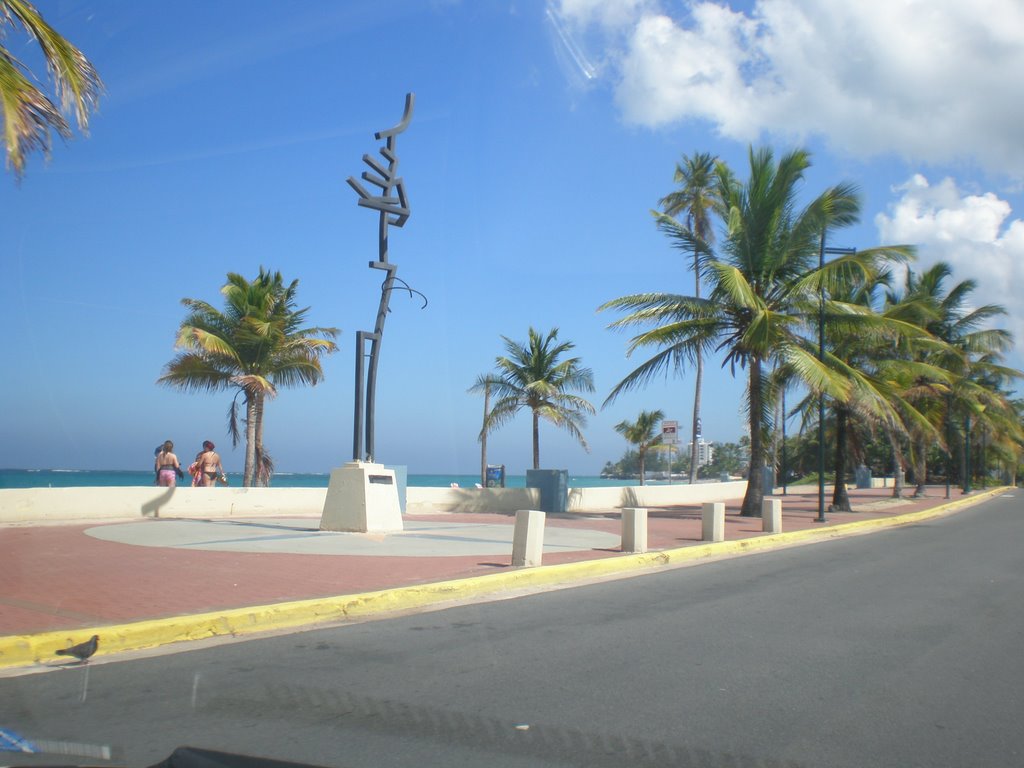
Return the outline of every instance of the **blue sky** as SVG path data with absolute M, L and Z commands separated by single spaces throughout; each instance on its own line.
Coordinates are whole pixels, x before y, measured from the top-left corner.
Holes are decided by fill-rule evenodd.
M 1004 302 L 1012 311 L 1005 326 L 1022 335 L 1024 315 L 1014 304 L 1024 282 L 1024 158 L 1019 137 L 1024 118 L 1024 11 L 1015 0 L 921 2 L 781 0 L 725 5 L 647 0 L 532 2 L 276 2 L 159 3 L 38 0 L 39 11 L 92 59 L 108 87 L 88 136 L 57 145 L 48 163 L 34 155 L 20 186 L 8 172 L 0 181 L 0 309 L 6 362 L 0 384 L 0 467 L 148 469 L 153 446 L 169 437 L 186 453 L 207 438 L 218 442 L 230 470 L 241 469 L 242 450 L 230 448 L 224 422 L 231 395 L 185 395 L 154 384 L 173 349 L 183 296 L 216 302 L 227 271 L 254 276 L 261 264 L 300 280 L 299 303 L 311 306 L 311 323 L 342 328 L 339 352 L 325 361 L 326 381 L 313 389 L 285 390 L 268 406 L 265 442 L 283 471 L 327 471 L 351 458 L 354 332 L 372 328 L 381 273 L 366 268 L 376 249 L 376 215 L 359 207 L 346 181 L 378 147 L 372 133 L 398 122 L 407 91 L 416 92 L 416 115 L 397 145 L 413 214 L 403 229 L 391 231 L 391 257 L 403 279 L 429 298 L 429 307 L 395 294 L 382 349 L 378 403 L 377 458 L 417 473 L 476 471 L 482 399 L 464 392 L 502 351 L 500 335 L 525 340 L 528 327 L 557 328 L 596 375 L 595 405 L 638 362 L 625 359 L 626 336 L 608 331 L 597 305 L 618 295 L 647 290 L 692 291 L 684 260 L 655 229 L 649 212 L 671 188 L 674 164 L 684 152 L 713 151 L 743 175 L 748 144 L 810 148 L 815 161 L 806 181 L 807 199 L 840 180 L 857 182 L 863 194 L 863 221 L 836 238 L 835 245 L 918 244 L 921 267 L 941 258 L 954 262 L 957 277 L 979 280 L 979 300 Z M 693 380 L 687 375 L 623 397 L 588 422 L 589 454 L 549 425 L 541 428 L 542 464 L 593 474 L 627 447 L 612 425 L 645 409 L 660 408 L 688 434 Z M 742 382 L 711 361 L 705 380 L 704 434 L 711 440 L 735 440 L 743 433 Z M 525 414 L 490 438 L 490 459 L 520 474 L 530 463 L 530 422 Z M 12 34 L 6 44 L 30 66 L 36 63 L 31 44 Z

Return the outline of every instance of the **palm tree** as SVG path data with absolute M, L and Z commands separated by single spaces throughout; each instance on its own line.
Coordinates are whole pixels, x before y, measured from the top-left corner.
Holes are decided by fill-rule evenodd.
M 890 284 L 890 273 L 884 269 L 878 274 L 843 285 L 835 285 L 825 306 L 826 342 L 829 362 L 851 383 L 849 396 L 844 400 L 833 400 L 830 405 L 835 429 L 833 498 L 831 509 L 838 511 L 851 511 L 846 484 L 846 473 L 851 455 L 855 458 L 863 453 L 860 436 L 879 427 L 889 435 L 895 453 L 898 449 L 898 439 L 912 427 L 938 437 L 928 421 L 904 395 L 903 382 L 912 377 L 929 376 L 938 381 L 945 380 L 945 372 L 923 363 L 912 361 L 900 355 L 900 349 L 928 344 L 935 348 L 935 340 L 915 321 L 921 316 L 913 303 L 884 304 L 880 312 L 874 309 L 881 297 L 881 290 Z M 811 395 L 801 405 L 807 422 L 816 399 Z M 888 257 L 904 257 L 909 250 L 889 249 Z
M 613 389 L 606 402 L 662 373 L 681 370 L 698 352 L 725 351 L 724 364 L 748 369 L 748 381 L 745 405 L 749 421 L 751 458 L 747 489 L 740 514 L 759 517 L 763 495 L 764 435 L 770 424 L 774 394 L 764 373 L 766 365 L 787 366 L 810 391 L 846 400 L 852 386 L 830 363 L 817 360 L 817 345 L 808 335 L 817 314 L 819 292 L 854 273 L 873 274 L 881 257 L 901 249 L 873 249 L 846 255 L 816 269 L 822 232 L 857 221 L 859 202 L 855 189 L 848 183 L 829 188 L 801 209 L 795 203 L 804 171 L 810 165 L 808 153 L 798 150 L 786 154 L 776 163 L 770 149 L 749 150 L 750 175 L 746 185 L 738 182 L 723 161 L 716 164 L 718 214 L 725 225 L 721 257 L 715 257 L 708 248 L 701 247 L 700 270 L 712 287 L 709 299 L 661 293 L 638 294 L 609 301 L 599 309 L 621 309 L 629 314 L 610 325 L 614 328 L 653 326 L 632 338 L 627 353 L 655 346 L 659 351 L 629 374 Z
M 660 229 L 674 239 L 680 248 L 693 251 L 694 297 L 701 298 L 700 246 L 713 243 L 713 230 L 711 224 L 711 215 L 718 202 L 715 196 L 715 168 L 716 158 L 709 153 L 695 153 L 684 157 L 682 163 L 675 166 L 674 182 L 681 187 L 660 200 L 664 213 L 658 216 L 658 225 Z M 695 376 L 689 483 L 696 484 L 698 469 L 698 448 L 703 370 L 703 354 L 698 347 L 694 352 Z M 685 211 L 685 223 L 681 223 L 674 217 Z
M 988 352 L 971 359 L 970 370 L 962 386 L 969 395 L 961 404 L 963 422 L 963 475 L 964 493 L 968 492 L 973 474 L 973 465 L 971 458 L 972 434 L 977 430 L 986 436 L 985 443 L 990 439 L 1002 448 L 1008 448 L 1011 453 L 1018 454 L 1024 439 L 1024 428 L 1012 404 L 1008 387 L 1016 380 L 1024 376 L 1023 372 L 1001 365 L 1001 353 Z
M 1001 464 L 1016 467 L 1024 447 L 1024 421 L 1021 417 L 1020 402 L 1012 399 L 1012 393 L 1008 388 L 1010 381 L 1020 377 L 1020 372 L 1014 372 L 1014 376 L 1004 376 L 992 371 L 988 371 L 978 376 L 978 383 L 991 395 L 991 399 L 982 412 L 979 425 L 981 436 L 979 452 L 983 482 L 988 473 L 988 455 L 994 455 Z
M 640 485 L 645 485 L 645 459 L 648 449 L 656 448 L 662 444 L 662 436 L 660 432 L 656 432 L 658 426 L 664 418 L 664 413 L 660 410 L 653 411 L 641 411 L 635 422 L 624 420 L 614 426 L 615 430 L 620 434 L 631 444 L 636 446 L 639 462 Z
M 484 400 L 482 427 L 477 438 L 481 444 L 481 485 L 487 488 L 487 452 L 488 420 L 490 412 L 490 398 L 492 389 L 501 383 L 494 374 L 481 374 L 467 391 L 474 394 L 484 394 Z
M 203 301 L 187 298 L 181 302 L 190 311 L 179 327 L 176 345 L 181 351 L 166 366 L 158 383 L 186 391 L 238 390 L 229 410 L 229 431 L 238 444 L 238 397 L 244 398 L 246 452 L 243 485 L 266 484 L 269 458 L 263 447 L 263 417 L 266 398 L 275 396 L 280 386 L 314 385 L 324 378 L 320 358 L 337 350 L 337 345 L 331 340 L 337 336 L 337 328 L 303 327 L 309 308 L 297 309 L 295 301 L 298 279 L 286 286 L 279 271 L 272 274 L 261 267 L 258 275 L 252 282 L 237 273 L 228 273 L 228 283 L 221 289 L 226 304 L 223 312 Z
M 27 0 L 0 0 L 0 41 L 4 36 L 4 27 L 20 25 L 27 36 L 38 42 L 45 58 L 59 107 L 36 84 L 40 81 L 6 48 L 0 45 L 0 103 L 2 107 L 6 164 L 19 180 L 23 175 L 27 153 L 40 149 L 48 156 L 51 145 L 51 129 L 63 138 L 71 137 L 71 130 L 65 115 L 73 110 L 80 130 L 87 133 L 89 116 L 104 88 L 94 67 L 78 49 L 54 30 Z
M 931 316 L 923 327 L 945 344 L 940 348 L 920 350 L 917 358 L 947 372 L 947 381 L 937 381 L 935 377 L 921 376 L 915 380 L 912 395 L 918 410 L 928 413 L 936 426 L 941 425 L 947 443 L 945 447 L 948 455 L 952 456 L 950 432 L 956 429 L 957 415 L 981 414 L 988 405 L 1002 407 L 999 398 L 971 378 L 985 373 L 1012 378 L 1020 373 L 999 365 L 998 358 L 1012 346 L 1012 336 L 1003 329 L 984 327 L 1007 313 L 1003 306 L 992 304 L 971 308 L 970 296 L 978 286 L 974 280 L 963 280 L 946 291 L 946 281 L 952 277 L 952 268 L 946 263 L 940 262 L 918 275 L 908 270 L 902 296 L 890 296 L 891 301 L 914 300 L 930 306 Z M 925 431 L 917 430 L 910 445 L 917 487 L 915 496 L 924 495 L 927 472 L 927 454 L 931 439 Z
M 497 399 L 484 425 L 484 431 L 492 431 L 511 420 L 520 410 L 529 409 L 532 415 L 533 457 L 533 469 L 540 469 L 539 436 L 539 421 L 543 419 L 568 432 L 587 450 L 589 450 L 581 430 L 586 423 L 586 415 L 595 413 L 594 407 L 583 398 L 570 392 L 574 390 L 588 392 L 594 390 L 592 370 L 581 366 L 579 357 L 561 358 L 576 346 L 571 342 L 558 342 L 558 329 L 554 328 L 543 336 L 530 326 L 526 345 L 503 336 L 507 355 L 495 358 L 497 371 L 493 379 L 492 392 Z

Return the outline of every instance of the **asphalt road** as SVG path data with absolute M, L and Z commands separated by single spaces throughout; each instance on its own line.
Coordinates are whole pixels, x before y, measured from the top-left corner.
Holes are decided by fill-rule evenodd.
M 1024 759 L 1024 492 L 946 518 L 879 533 L 511 600 L 135 660 L 0 680 L 0 726 L 32 739 L 116 746 L 127 765 L 150 765 L 185 744 L 332 766 L 536 766 L 857 766 L 1020 766 Z

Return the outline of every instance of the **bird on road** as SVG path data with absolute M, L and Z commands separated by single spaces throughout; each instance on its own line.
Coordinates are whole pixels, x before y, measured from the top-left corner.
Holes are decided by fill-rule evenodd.
M 59 655 L 73 656 L 83 663 L 87 663 L 87 661 L 97 650 L 99 640 L 98 635 L 93 635 L 89 640 L 65 649 L 59 649 L 55 652 Z

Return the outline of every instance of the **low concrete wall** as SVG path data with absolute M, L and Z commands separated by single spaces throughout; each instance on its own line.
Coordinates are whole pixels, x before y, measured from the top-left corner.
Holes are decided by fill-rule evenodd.
M 743 480 L 715 483 L 700 483 L 693 485 L 622 486 L 616 487 L 572 488 L 569 492 L 569 511 L 575 512 L 628 507 L 661 507 L 719 501 L 742 498 L 746 491 L 747 482 Z
M 459 488 L 407 487 L 406 513 L 410 514 L 424 514 L 452 512 L 471 513 L 491 512 L 496 513 L 514 513 L 521 509 L 537 509 L 540 501 L 539 488 Z
M 179 487 L 173 488 L 123 487 L 0 489 L 0 523 L 35 523 L 158 517 L 195 518 L 321 515 L 328 488 L 207 488 Z M 746 488 L 745 480 L 724 483 L 660 486 L 629 486 L 569 489 L 569 511 L 577 512 L 616 509 L 627 507 L 660 507 L 741 498 Z M 451 512 L 512 514 L 521 509 L 537 509 L 540 501 L 538 488 L 442 488 L 408 487 L 406 513 L 413 515 Z
M 194 488 L 189 486 L 173 488 L 143 487 L 98 487 L 62 488 L 0 489 L 0 523 L 25 522 L 65 522 L 79 520 L 169 517 L 208 518 L 322 514 L 327 488 Z
M 192 518 L 321 515 L 328 488 L 194 488 L 189 486 L 176 488 L 138 487 L 104 487 L 0 489 L 0 523 L 39 522 L 68 522 L 77 520 L 122 519 L 156 517 L 181 517 Z M 539 490 L 526 488 L 462 489 L 409 487 L 407 491 L 407 514 L 424 514 L 451 512 L 478 512 L 513 513 L 520 509 L 536 508 L 539 503 Z

